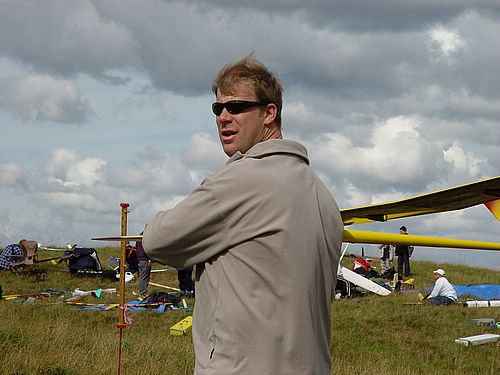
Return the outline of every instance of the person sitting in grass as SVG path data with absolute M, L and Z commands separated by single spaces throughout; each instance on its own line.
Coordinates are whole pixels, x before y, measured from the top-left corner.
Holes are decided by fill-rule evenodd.
M 435 285 L 431 293 L 427 298 L 430 303 L 437 305 L 448 305 L 457 302 L 457 294 L 455 289 L 445 277 L 444 278 L 445 272 L 443 269 L 438 269 L 433 271 L 435 280 Z
M 22 257 L 22 250 L 20 244 L 11 244 L 6 246 L 2 252 L 0 252 L 0 269 L 5 270 L 11 269 L 13 265 Z

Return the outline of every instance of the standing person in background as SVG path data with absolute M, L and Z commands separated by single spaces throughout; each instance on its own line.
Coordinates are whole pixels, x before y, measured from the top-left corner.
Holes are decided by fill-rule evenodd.
M 130 244 L 126 244 L 126 264 L 127 264 L 126 268 L 126 272 L 129 272 L 134 273 L 138 272 L 138 260 L 136 251 L 136 247 Z
M 193 338 L 195 353 L 195 374 L 241 375 L 296 374 L 331 374 L 330 346 L 331 324 L 330 309 L 335 293 L 336 274 L 343 232 L 343 225 L 338 207 L 329 191 L 310 167 L 306 149 L 300 143 L 282 139 L 281 126 L 282 86 L 276 77 L 260 62 L 251 55 L 221 69 L 212 85 L 216 100 L 212 106 L 223 151 L 230 157 L 225 167 L 208 178 L 173 209 L 160 212 L 148 223 L 142 243 L 150 259 L 182 269 L 196 264 L 196 296 L 193 317 Z
M 403 245 L 395 245 L 395 254 L 398 258 L 397 263 L 397 271 L 399 280 L 403 280 L 403 271 L 405 279 L 411 275 L 410 264 L 410 257 L 413 250 L 413 246 Z M 407 228 L 404 226 L 400 226 L 400 235 L 408 235 Z
M 381 268 L 381 274 L 383 274 L 390 270 L 392 266 L 392 262 L 394 255 L 394 249 L 393 245 L 385 244 L 378 246 L 382 253 L 380 258 Z
M 151 269 L 151 261 L 145 252 L 143 247 L 142 242 L 138 241 L 136 243 L 136 251 L 138 263 L 139 283 L 138 287 L 139 291 L 139 296 L 143 298 L 148 295 L 147 289 L 149 284 Z M 144 232 L 139 233 L 142 235 Z
M 431 303 L 437 305 L 447 305 L 452 304 L 457 302 L 458 297 L 455 289 L 444 276 L 446 272 L 442 269 L 438 269 L 433 272 L 435 280 L 435 285 L 431 293 L 426 299 Z
M 179 283 L 179 287 L 181 296 L 190 296 L 194 297 L 194 283 L 192 279 L 192 275 L 193 267 L 188 267 L 183 269 L 177 270 L 178 279 Z

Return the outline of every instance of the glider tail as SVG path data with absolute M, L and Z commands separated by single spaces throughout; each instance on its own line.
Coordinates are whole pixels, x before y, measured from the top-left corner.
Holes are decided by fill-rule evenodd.
M 484 203 L 485 205 L 495 217 L 496 219 L 500 221 L 500 199 L 498 199 L 496 200 Z

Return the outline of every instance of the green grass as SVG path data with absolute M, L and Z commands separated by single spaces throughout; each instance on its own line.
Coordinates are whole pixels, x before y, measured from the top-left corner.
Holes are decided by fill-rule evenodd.
M 423 305 L 403 305 L 419 301 L 415 293 L 402 293 L 385 297 L 373 295 L 333 302 L 332 308 L 332 353 L 334 374 L 497 374 L 500 368 L 499 347 L 494 344 L 466 347 L 454 343 L 455 338 L 496 331 L 492 328 L 473 326 L 469 321 L 474 318 L 493 318 L 500 321 L 500 308 L 465 308 L 460 305 L 444 307 Z M 55 374 L 59 375 L 116 374 L 119 343 L 118 311 L 83 311 L 65 303 L 63 298 L 52 297 L 48 300 L 26 303 L 21 299 L 0 302 L 0 374 Z M 194 360 L 191 336 L 170 336 L 167 329 L 191 313 L 187 311 L 167 311 L 161 314 L 151 311 L 130 313 L 135 322 L 123 330 L 122 374 L 193 374 Z M 97 278 L 75 277 L 61 271 L 67 268 L 63 265 L 41 264 L 49 272 L 44 282 L 34 282 L 32 276 L 5 271 L 0 273 L 0 282 L 4 295 L 19 293 L 35 293 L 54 288 L 93 290 L 99 288 L 119 288 L 119 282 Z M 498 283 L 500 272 L 456 265 L 439 265 L 446 269 L 451 282 L 459 285 L 490 283 Z M 433 285 L 432 270 L 438 266 L 428 262 L 412 262 L 416 288 L 421 289 Z M 152 273 L 151 282 L 177 287 L 177 277 L 175 272 Z M 119 249 L 97 249 L 103 266 L 110 255 L 118 256 Z M 85 297 L 90 302 L 119 302 L 119 296 L 103 294 L 100 299 Z M 126 300 L 132 300 L 136 282 L 127 284 Z M 40 253 L 41 258 L 54 256 L 54 252 Z M 150 287 L 150 291 L 163 290 L 158 287 Z M 347 267 L 353 259 L 345 259 Z M 187 300 L 191 307 L 193 300 Z

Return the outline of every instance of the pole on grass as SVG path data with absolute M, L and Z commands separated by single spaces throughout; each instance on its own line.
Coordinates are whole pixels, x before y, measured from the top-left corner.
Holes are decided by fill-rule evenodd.
M 123 331 L 126 327 L 125 320 L 125 278 L 126 256 L 126 240 L 121 240 L 120 272 L 120 298 L 119 321 L 116 327 L 120 329 L 119 349 L 118 358 L 118 375 L 120 375 L 121 369 L 121 359 L 123 336 Z M 120 203 L 121 209 L 121 236 L 127 236 L 127 216 L 129 204 L 127 203 Z

